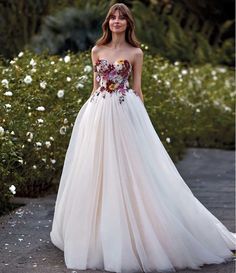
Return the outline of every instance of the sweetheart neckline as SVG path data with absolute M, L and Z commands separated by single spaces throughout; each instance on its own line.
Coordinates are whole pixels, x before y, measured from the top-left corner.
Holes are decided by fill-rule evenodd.
M 107 61 L 108 64 L 112 64 L 112 65 L 118 61 L 122 60 L 123 61 L 127 61 L 132 68 L 132 65 L 129 60 L 125 59 L 117 59 L 117 60 L 113 62 L 109 62 L 107 59 L 101 58 L 102 59 L 98 58 L 98 61 L 101 60 L 99 61 L 103 60 Z

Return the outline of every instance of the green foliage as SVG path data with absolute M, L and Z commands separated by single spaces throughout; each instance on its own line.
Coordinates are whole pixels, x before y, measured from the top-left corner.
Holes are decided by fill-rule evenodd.
M 210 62 L 213 64 L 222 64 L 233 65 L 235 57 L 234 48 L 234 37 L 225 38 L 225 34 L 231 29 L 234 24 L 234 20 L 228 20 L 219 26 L 209 21 L 200 22 L 200 20 L 194 13 L 190 12 L 188 13 L 182 3 L 174 3 L 171 11 L 166 7 L 163 8 L 163 3 L 159 2 L 148 6 L 144 5 L 141 1 L 134 1 L 132 10 L 137 24 L 137 32 L 138 36 L 144 43 L 148 44 L 151 52 L 155 54 L 159 54 L 166 57 L 172 61 L 179 60 L 193 63 L 193 64 Z
M 143 79 L 143 88 L 145 95 L 146 106 L 153 123 L 155 127 L 164 140 L 169 137 L 172 141 L 172 146 L 170 149 L 173 159 L 182 155 L 182 150 L 185 146 L 212 147 L 234 149 L 234 99 L 235 95 L 234 86 L 234 71 L 222 66 L 213 66 L 209 64 L 191 66 L 189 67 L 179 62 L 172 63 L 161 57 L 153 57 L 147 55 L 144 62 Z
M 62 54 L 69 50 L 73 52 L 83 51 L 89 49 L 95 42 L 102 33 L 101 28 L 102 20 L 105 15 L 105 6 L 108 5 L 104 3 L 99 5 L 92 5 L 88 3 L 84 7 L 79 9 L 74 7 L 64 9 L 60 11 L 53 16 L 47 16 L 44 20 L 41 30 L 39 34 L 33 38 L 30 48 L 36 52 L 39 53 L 46 50 L 51 54 Z
M 16 186 L 16 196 L 37 196 L 52 185 L 52 179 L 59 180 L 74 121 L 81 107 L 88 98 L 92 90 L 92 68 L 89 51 L 77 55 L 70 53 L 63 58 L 44 54 L 38 55 L 25 51 L 11 61 L 7 66 L 0 64 L 0 152 L 0 171 L 1 180 L 0 187 L 0 206 L 2 211 L 12 194 L 9 190 L 10 185 Z M 159 56 L 153 57 L 146 52 L 144 61 L 142 82 L 145 105 L 155 128 L 159 136 L 172 158 L 177 161 L 182 155 L 186 145 L 209 147 L 234 148 L 234 72 L 225 67 L 215 67 L 209 64 L 188 67 L 180 63 L 171 64 L 168 60 Z
M 24 49 L 31 41 L 32 37 L 39 32 L 44 16 L 58 12 L 68 7 L 76 7 L 82 10 L 89 10 L 91 6 L 91 11 L 94 11 L 94 18 L 92 18 L 92 21 L 97 18 L 98 14 L 96 13 L 101 13 L 100 10 L 95 12 L 94 7 L 98 7 L 103 8 L 106 1 L 100 1 L 98 6 L 97 1 L 93 0 L 90 1 L 76 0 L 12 0 L 10 1 L 0 1 L 0 42 L 1 46 L 0 50 L 0 54 L 6 58 L 11 58 L 16 55 L 19 51 Z M 50 28 L 53 21 L 51 17 L 47 19 Z M 82 15 L 83 19 L 87 22 L 91 17 L 87 18 L 83 17 L 86 14 Z M 85 29 L 88 29 L 88 26 L 86 25 Z M 83 36 L 80 36 L 81 40 L 83 39 Z M 57 22 L 55 22 L 55 23 L 57 27 Z
M 30 41 L 31 37 L 35 34 L 40 23 L 43 15 L 49 12 L 50 5 L 49 1 L 42 0 L 27 0 L 29 1 L 21 0 L 14 0 L 10 1 L 4 1 L 0 2 L 0 16 L 1 20 L 0 29 L 0 43 L 1 45 L 0 54 L 7 58 L 11 57 L 22 49 Z
M 186 0 L 177 2 L 165 1 L 146 1 L 128 0 L 124 2 L 130 7 L 133 12 L 136 22 L 136 28 L 138 36 L 142 42 L 149 45 L 150 52 L 154 54 L 158 54 L 168 58 L 173 62 L 179 60 L 194 63 L 203 63 L 210 62 L 214 64 L 225 64 L 234 66 L 235 52 L 235 43 L 233 33 L 234 20 L 229 16 L 224 18 L 230 18 L 221 24 L 216 23 L 206 19 L 206 15 L 215 16 L 222 13 L 222 9 L 216 9 L 212 2 L 208 3 L 188 1 Z M 89 1 L 75 0 L 12 0 L 10 1 L 0 1 L 0 16 L 1 20 L 0 29 L 0 54 L 6 58 L 11 58 L 24 48 L 30 48 L 37 52 L 41 52 L 46 49 L 49 53 L 56 54 L 62 54 L 69 50 L 75 52 L 89 49 L 90 47 L 101 34 L 101 25 L 110 5 L 118 1 L 93 0 Z
M 88 72 L 84 72 L 84 68 L 90 70 L 90 58 L 85 53 L 82 57 L 73 55 L 67 64 L 68 56 L 64 59 L 52 56 L 42 55 L 35 55 L 29 52 L 25 52 L 22 57 L 15 58 L 9 67 L 1 67 L 1 89 L 0 124 L 5 131 L 1 138 L 0 144 L 1 150 L 1 186 L 5 184 L 5 190 L 0 193 L 4 195 L 8 190 L 9 182 L 17 186 L 17 195 L 22 196 L 36 196 L 41 192 L 49 187 L 53 178 L 57 178 L 64 160 L 65 150 L 75 117 L 81 106 L 84 102 L 91 86 L 87 88 L 81 88 L 84 83 L 88 81 L 91 82 L 91 76 Z M 43 108 L 36 109 L 41 106 L 46 110 L 44 112 Z M 0 203 L 4 197 L 0 196 Z

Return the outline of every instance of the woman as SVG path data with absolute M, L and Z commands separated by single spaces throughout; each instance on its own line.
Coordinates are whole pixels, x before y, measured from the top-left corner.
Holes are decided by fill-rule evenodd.
M 173 271 L 184 268 L 200 269 L 201 264 L 222 263 L 231 260 L 233 255 L 231 250 L 235 249 L 236 235 L 229 230 L 197 200 L 176 169 L 154 129 L 144 105 L 141 87 L 141 77 L 143 54 L 135 37 L 133 19 L 129 9 L 123 4 L 115 4 L 110 9 L 103 24 L 103 35 L 92 49 L 91 57 L 94 67 L 94 84 L 92 94 L 78 113 L 72 133 L 64 164 L 56 202 L 52 230 L 50 234 L 53 244 L 64 252 L 66 267 L 73 269 L 98 269 L 116 272 L 157 271 Z M 132 89 L 128 86 L 131 73 L 133 81 Z

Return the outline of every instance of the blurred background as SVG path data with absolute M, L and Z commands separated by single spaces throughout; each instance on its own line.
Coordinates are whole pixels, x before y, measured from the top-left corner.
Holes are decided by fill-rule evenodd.
M 129 0 L 124 2 L 132 11 L 135 18 L 137 35 L 142 42 L 148 45 L 151 53 L 159 53 L 173 61 L 178 60 L 194 63 L 207 62 L 219 63 L 234 66 L 234 0 L 228 0 L 223 1 L 217 0 L 201 0 L 197 1 L 189 0 L 181 0 L 177 1 L 167 0 L 151 0 L 141 1 Z M 91 1 L 75 0 L 0 0 L 0 44 L 1 42 L 0 54 L 5 58 L 12 58 L 27 46 L 38 53 L 47 49 L 50 54 L 64 54 L 68 50 L 76 52 L 87 50 L 93 45 L 96 40 L 101 34 L 101 24 L 107 11 L 109 6 L 117 1 L 89 0 Z
M 168 152 L 174 161 L 181 160 L 187 147 L 214 148 L 235 150 L 235 133 L 234 129 L 235 111 L 235 20 L 234 16 L 235 5 L 233 0 L 201 0 L 197 1 L 189 0 L 172 1 L 168 0 L 125 1 L 43 0 L 0 0 L 0 172 L 0 214 L 6 213 L 15 206 L 12 202 L 14 196 L 39 197 L 52 191 L 56 192 L 66 152 L 76 116 L 92 91 L 92 67 L 90 51 L 95 42 L 101 35 L 101 25 L 110 6 L 117 2 L 123 2 L 130 8 L 134 16 L 137 36 L 141 43 L 144 54 L 142 84 L 145 106 L 156 130 Z

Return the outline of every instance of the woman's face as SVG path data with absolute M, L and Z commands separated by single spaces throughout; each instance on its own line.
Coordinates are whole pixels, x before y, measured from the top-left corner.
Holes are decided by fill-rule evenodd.
M 127 21 L 125 17 L 117 10 L 110 16 L 109 23 L 109 27 L 111 31 L 112 32 L 116 33 L 120 33 L 125 31 L 127 27 Z

